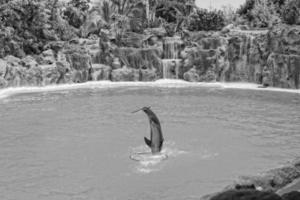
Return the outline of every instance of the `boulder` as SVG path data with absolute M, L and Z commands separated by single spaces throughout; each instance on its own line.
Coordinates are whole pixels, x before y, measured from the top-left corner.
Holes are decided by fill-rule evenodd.
M 2 59 L 0 59 L 0 77 L 2 77 L 3 78 L 6 72 L 7 66 L 7 61 L 6 61 Z
M 22 66 L 28 69 L 33 68 L 38 66 L 38 64 L 36 60 L 31 56 L 27 56 L 21 60 L 21 64 L 24 65 Z
M 144 30 L 144 33 L 147 35 L 153 35 L 159 37 L 163 37 L 167 35 L 167 33 L 164 27 L 160 27 L 158 28 L 149 28 Z
M 52 41 L 54 42 L 50 42 L 46 45 L 45 45 L 44 49 L 46 50 L 51 49 L 56 52 L 61 51 L 65 46 L 65 42 L 63 41 Z
M 221 52 L 225 52 L 225 58 L 229 63 L 229 65 L 216 70 L 220 72 L 219 77 L 221 74 L 220 80 L 228 81 L 230 82 L 234 81 L 245 82 L 252 82 L 261 83 L 261 77 L 262 67 L 264 64 L 266 58 L 264 56 L 264 50 L 260 48 L 260 43 L 265 43 L 260 41 L 265 35 L 260 35 L 254 36 L 248 33 L 241 33 L 236 33 L 229 36 L 228 43 L 226 50 L 222 49 L 223 50 L 219 49 L 220 54 L 224 54 Z
M 39 64 L 44 65 L 50 65 L 56 62 L 54 51 L 52 49 L 48 49 L 48 50 L 42 52 L 42 53 L 39 57 Z
M 153 81 L 157 80 L 158 76 L 157 78 L 156 70 L 154 69 L 141 69 L 140 71 L 138 70 L 139 75 L 139 79 L 137 80 L 146 82 Z
M 72 81 L 75 83 L 82 83 L 87 81 L 91 79 L 90 76 L 90 75 L 92 68 L 91 57 L 86 51 L 82 51 L 82 49 L 76 50 L 73 49 L 73 50 L 66 52 L 67 59 L 69 62 L 72 75 Z
M 222 41 L 220 37 L 208 37 L 204 38 L 199 41 L 198 40 L 198 44 L 200 44 L 202 49 L 216 49 L 221 46 L 223 42 Z
M 221 32 L 224 34 L 228 33 L 232 30 L 234 29 L 234 24 L 230 24 L 222 28 Z
M 202 82 L 215 82 L 217 79 L 217 77 L 215 73 L 212 69 L 208 69 L 210 70 L 207 70 L 205 74 L 201 75 L 200 74 L 200 78 L 199 81 Z
M 287 88 L 299 88 L 300 86 L 300 55 L 290 55 L 274 53 L 273 54 L 272 52 L 268 58 L 267 65 L 271 72 L 271 82 L 272 86 L 276 87 Z
M 7 85 L 7 81 L 2 77 L 0 77 L 0 89 L 3 88 L 5 88 Z
M 294 161 L 293 165 L 299 172 L 300 170 L 300 159 L 299 159 L 295 161 Z
M 133 81 L 134 79 L 134 70 L 125 66 L 125 67 L 118 69 L 113 70 L 111 75 L 112 79 L 112 81 L 118 82 L 125 81 Z
M 4 78 L 7 82 L 7 86 L 14 87 L 26 85 L 26 78 L 25 80 L 26 74 L 26 68 L 24 68 L 21 66 L 8 65 L 6 73 L 4 77 Z
M 59 38 L 55 32 L 56 31 L 49 29 L 44 29 L 46 28 L 42 29 L 43 37 L 48 41 L 55 41 L 59 40 Z
M 300 177 L 300 172 L 296 167 L 290 166 L 286 166 L 288 167 L 284 167 L 276 169 L 271 170 L 265 173 L 260 176 L 245 177 L 241 177 L 240 180 L 238 180 L 236 184 L 243 185 L 251 185 L 253 184 L 256 188 L 260 188 L 263 190 L 271 191 L 275 191 L 283 187 Z
M 8 65 L 13 66 L 20 66 L 21 59 L 18 58 L 10 55 L 8 56 L 7 56 L 3 59 L 6 61 Z
M 52 65 L 40 65 L 42 72 L 43 85 L 47 85 L 58 84 L 66 83 L 67 81 L 65 79 L 65 74 L 60 71 L 56 64 L 52 64 Z
M 109 66 L 101 64 L 94 64 L 92 65 L 92 69 L 91 76 L 93 81 L 108 80 L 110 80 L 111 74 L 111 70 L 113 69 Z
M 280 25 L 273 27 L 270 31 L 268 35 L 268 40 L 269 48 L 272 52 L 280 54 L 293 54 L 300 55 L 300 26 L 292 26 L 281 24 Z
M 25 78 L 24 84 L 31 86 L 41 86 L 43 83 L 42 68 L 39 66 L 35 67 L 33 67 L 27 70 L 26 69 Z
M 6 72 L 3 78 L 6 80 L 7 84 L 7 86 L 15 87 L 24 85 L 25 81 L 25 76 L 26 72 L 25 68 L 21 65 L 21 59 L 18 58 L 13 56 L 7 56 L 3 59 L 7 62 Z
M 265 192 L 254 190 L 230 190 L 218 194 L 209 199 L 212 200 L 282 200 L 282 198 L 276 194 L 271 192 Z
M 298 191 L 293 191 L 282 195 L 282 199 L 285 200 L 300 200 L 300 192 Z
M 196 69 L 195 68 L 194 66 L 193 68 L 192 68 L 187 72 L 184 73 L 183 77 L 185 81 L 194 82 L 199 82 L 200 80 L 199 74 L 198 73 Z
M 217 50 L 209 49 L 211 50 L 206 50 L 199 48 L 193 48 L 189 50 L 188 49 L 189 54 L 188 59 L 185 59 L 184 66 L 186 69 L 187 65 L 189 66 L 196 66 L 196 68 L 199 72 L 201 74 L 205 74 L 208 69 L 214 68 L 215 65 L 217 61 Z M 189 62 L 187 63 L 185 63 L 185 62 Z

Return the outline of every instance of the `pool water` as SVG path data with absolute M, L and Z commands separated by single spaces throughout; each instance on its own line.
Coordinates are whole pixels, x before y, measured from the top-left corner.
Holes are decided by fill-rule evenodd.
M 206 194 L 219 191 L 241 175 L 254 175 L 279 166 L 298 157 L 300 150 L 300 94 L 258 90 L 230 89 L 218 87 L 154 87 L 129 85 L 117 87 L 97 87 L 43 91 L 35 93 L 17 94 L 0 99 L 0 199 L 5 200 L 114 200 L 163 199 L 168 200 L 197 199 Z M 146 153 L 150 151 L 144 142 L 143 136 L 149 137 L 150 131 L 147 117 L 142 111 L 134 114 L 130 112 L 144 106 L 150 106 L 160 119 L 165 140 L 162 154 L 166 155 L 167 159 L 133 160 L 131 156 L 142 152 Z

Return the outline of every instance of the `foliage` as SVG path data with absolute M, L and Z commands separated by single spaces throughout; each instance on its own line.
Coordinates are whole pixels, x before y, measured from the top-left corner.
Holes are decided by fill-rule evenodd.
M 266 27 L 270 27 L 275 24 L 280 22 L 280 17 L 278 13 L 277 12 L 276 6 L 271 2 L 269 2 L 269 3 L 264 0 L 256 0 L 256 2 L 251 12 L 251 13 L 253 17 L 253 24 L 251 24 L 255 27 L 259 27 L 262 28 Z
M 24 50 L 27 53 L 37 53 L 42 49 L 42 43 L 38 42 L 46 38 L 45 31 L 47 28 L 47 22 L 50 18 L 50 14 L 46 8 L 45 2 L 30 0 L 24 1 L 18 0 L 4 1 L 0 6 L 0 22 L 2 30 L 11 30 L 12 34 L 0 39 L 3 47 L 4 47 L 4 55 L 11 54 L 20 57 L 24 56 Z
M 64 16 L 68 23 L 76 28 L 80 28 L 82 26 L 86 19 L 89 7 L 88 2 L 89 4 L 90 0 L 70 0 L 72 1 L 68 2 L 66 9 L 64 12 Z
M 236 11 L 237 10 L 233 8 L 233 7 L 229 5 L 227 6 L 222 6 L 222 9 L 221 9 L 223 13 L 224 17 L 224 20 L 226 25 L 231 24 L 235 22 L 237 17 Z
M 38 54 L 42 52 L 48 41 L 67 40 L 75 36 L 76 31 L 65 19 L 64 21 L 62 11 L 63 5 L 57 0 L 14 0 L 6 1 L 2 0 L 0 7 L 0 32 L 4 34 L 0 39 L 0 48 L 1 56 L 9 55 L 10 54 L 18 57 L 22 57 L 26 54 Z
M 287 0 L 283 8 L 283 15 L 282 13 L 283 21 L 286 23 L 291 25 L 296 24 L 300 24 L 300 1 L 298 0 Z
M 188 30 L 193 31 L 205 31 L 220 30 L 224 27 L 225 23 L 224 19 L 224 15 L 222 11 L 219 11 L 215 10 L 209 11 L 206 9 L 198 9 L 192 13 L 189 18 Z
M 241 6 L 237 11 L 237 13 L 241 16 L 245 17 L 248 21 L 252 21 L 253 20 L 253 16 L 251 12 L 253 10 L 255 3 L 256 0 L 246 0 L 246 2 L 242 5 Z
M 175 24 L 176 24 L 174 31 L 177 32 L 181 30 L 183 26 L 187 24 L 189 16 L 192 12 L 195 7 L 195 1 L 193 0 L 160 0 L 156 2 L 154 9 L 156 18 L 158 18 L 163 19 L 166 23 Z
M 147 23 L 146 18 L 146 13 L 145 6 L 143 2 L 139 0 L 105 0 L 103 1 L 99 1 L 92 9 L 89 14 L 89 16 L 93 15 L 96 12 L 101 19 L 105 24 L 106 28 L 111 28 L 117 31 L 122 32 L 130 31 L 137 32 L 142 32 L 145 27 Z M 90 19 L 93 21 L 94 17 Z M 90 20 L 88 16 L 88 22 Z M 116 29 L 123 29 L 119 30 Z
M 269 27 L 279 22 L 283 22 L 289 24 L 296 24 L 300 22 L 299 18 L 300 14 L 300 10 L 299 6 L 300 2 L 299 0 L 246 0 L 245 4 L 243 4 L 237 12 L 240 16 L 246 20 L 251 25 L 255 27 Z
M 114 12 L 115 11 L 113 6 L 110 1 L 104 0 L 100 6 L 100 8 L 98 8 L 100 11 L 100 15 L 101 13 L 102 18 L 105 22 L 109 24 L 111 22 L 111 18 Z
M 72 1 L 68 2 L 68 6 L 69 5 L 72 7 L 74 7 L 80 10 L 81 11 L 85 12 L 86 11 L 90 8 L 89 7 L 90 0 L 70 0 Z

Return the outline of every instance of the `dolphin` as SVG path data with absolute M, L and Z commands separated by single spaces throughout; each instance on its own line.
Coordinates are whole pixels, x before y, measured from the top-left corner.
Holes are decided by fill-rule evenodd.
M 142 110 L 143 111 L 146 113 L 149 119 L 150 127 L 150 132 L 151 136 L 150 141 L 148 138 L 144 137 L 144 140 L 145 142 L 151 149 L 152 154 L 156 154 L 160 152 L 162 148 L 164 140 L 162 133 L 161 126 L 159 120 L 155 114 L 150 108 L 151 107 L 144 107 L 142 108 L 137 110 L 131 113 L 135 113 Z

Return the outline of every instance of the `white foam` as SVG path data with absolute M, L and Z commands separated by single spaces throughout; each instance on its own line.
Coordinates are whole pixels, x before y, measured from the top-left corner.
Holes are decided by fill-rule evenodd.
M 100 81 L 90 82 L 75 84 L 69 84 L 55 85 L 35 87 L 13 87 L 2 89 L 0 91 L 0 98 L 6 98 L 15 94 L 32 93 L 46 92 L 66 90 L 71 90 L 89 88 L 108 89 L 112 88 L 125 87 L 153 87 L 174 88 L 197 87 L 209 87 L 227 89 L 235 89 L 258 90 L 267 91 L 282 92 L 295 93 L 300 94 L 300 90 L 293 89 L 271 88 L 273 87 L 263 88 L 259 88 L 257 84 L 247 83 L 222 83 L 218 82 L 208 83 L 200 82 L 194 83 L 181 80 L 162 79 L 154 82 L 122 82 Z
M 130 158 L 135 161 L 137 161 L 137 164 L 135 168 L 137 173 L 147 174 L 153 172 L 159 171 L 162 169 L 163 165 L 162 165 L 168 158 L 172 159 L 183 154 L 187 154 L 188 152 L 176 148 L 176 143 L 171 141 L 169 141 L 165 143 L 161 153 L 154 155 L 153 156 L 149 148 L 145 145 L 138 146 L 131 149 L 132 153 L 131 152 Z

